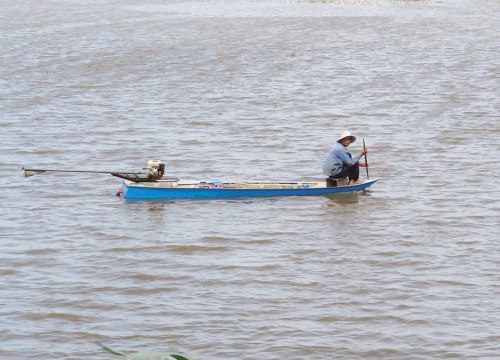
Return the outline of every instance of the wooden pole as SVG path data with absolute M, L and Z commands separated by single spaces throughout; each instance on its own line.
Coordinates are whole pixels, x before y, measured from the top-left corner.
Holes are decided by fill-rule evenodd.
M 369 180 L 369 174 L 368 165 L 367 156 L 365 153 L 364 158 L 365 158 L 366 170 L 367 179 Z M 363 137 L 363 149 L 365 149 L 366 151 L 365 141 Z

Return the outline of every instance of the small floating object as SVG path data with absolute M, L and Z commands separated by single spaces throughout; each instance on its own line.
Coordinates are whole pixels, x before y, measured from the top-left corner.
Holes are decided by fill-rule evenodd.
M 154 352 L 148 351 L 133 353 L 128 355 L 114 350 L 99 342 L 95 342 L 99 346 L 107 353 L 115 357 L 123 358 L 125 360 L 191 360 L 186 357 L 182 355 L 178 354 L 174 354 L 167 352 Z

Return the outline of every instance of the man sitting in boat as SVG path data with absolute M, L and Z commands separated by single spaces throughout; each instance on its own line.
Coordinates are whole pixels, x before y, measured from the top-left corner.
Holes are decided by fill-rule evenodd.
M 349 185 L 354 185 L 359 178 L 359 167 L 367 167 L 367 163 L 359 163 L 361 157 L 367 153 L 367 149 L 362 149 L 359 155 L 352 157 L 350 153 L 347 151 L 347 147 L 352 143 L 356 141 L 356 137 L 347 132 L 343 132 L 337 142 L 330 150 L 323 163 L 323 173 L 331 179 L 341 179 L 348 178 L 349 182 Z

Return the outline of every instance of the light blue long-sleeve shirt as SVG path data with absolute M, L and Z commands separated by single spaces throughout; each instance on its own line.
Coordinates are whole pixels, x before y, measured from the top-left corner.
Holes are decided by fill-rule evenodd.
M 352 157 L 347 150 L 342 144 L 337 142 L 331 149 L 328 154 L 324 160 L 323 165 L 323 174 L 327 176 L 334 176 L 340 173 L 342 169 L 343 164 L 350 167 L 358 164 L 360 159 L 362 155 L 360 154 Z

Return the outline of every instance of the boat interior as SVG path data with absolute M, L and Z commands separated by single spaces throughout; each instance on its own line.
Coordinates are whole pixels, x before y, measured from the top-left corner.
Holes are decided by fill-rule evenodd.
M 153 188 L 215 188 L 238 189 L 274 189 L 313 188 L 336 187 L 348 185 L 347 179 L 323 179 L 307 180 L 294 182 L 272 181 L 227 181 L 223 182 L 217 181 L 205 181 L 183 180 L 171 178 L 172 179 L 164 179 L 151 182 L 139 182 L 127 180 L 124 181 L 127 186 L 135 186 Z

